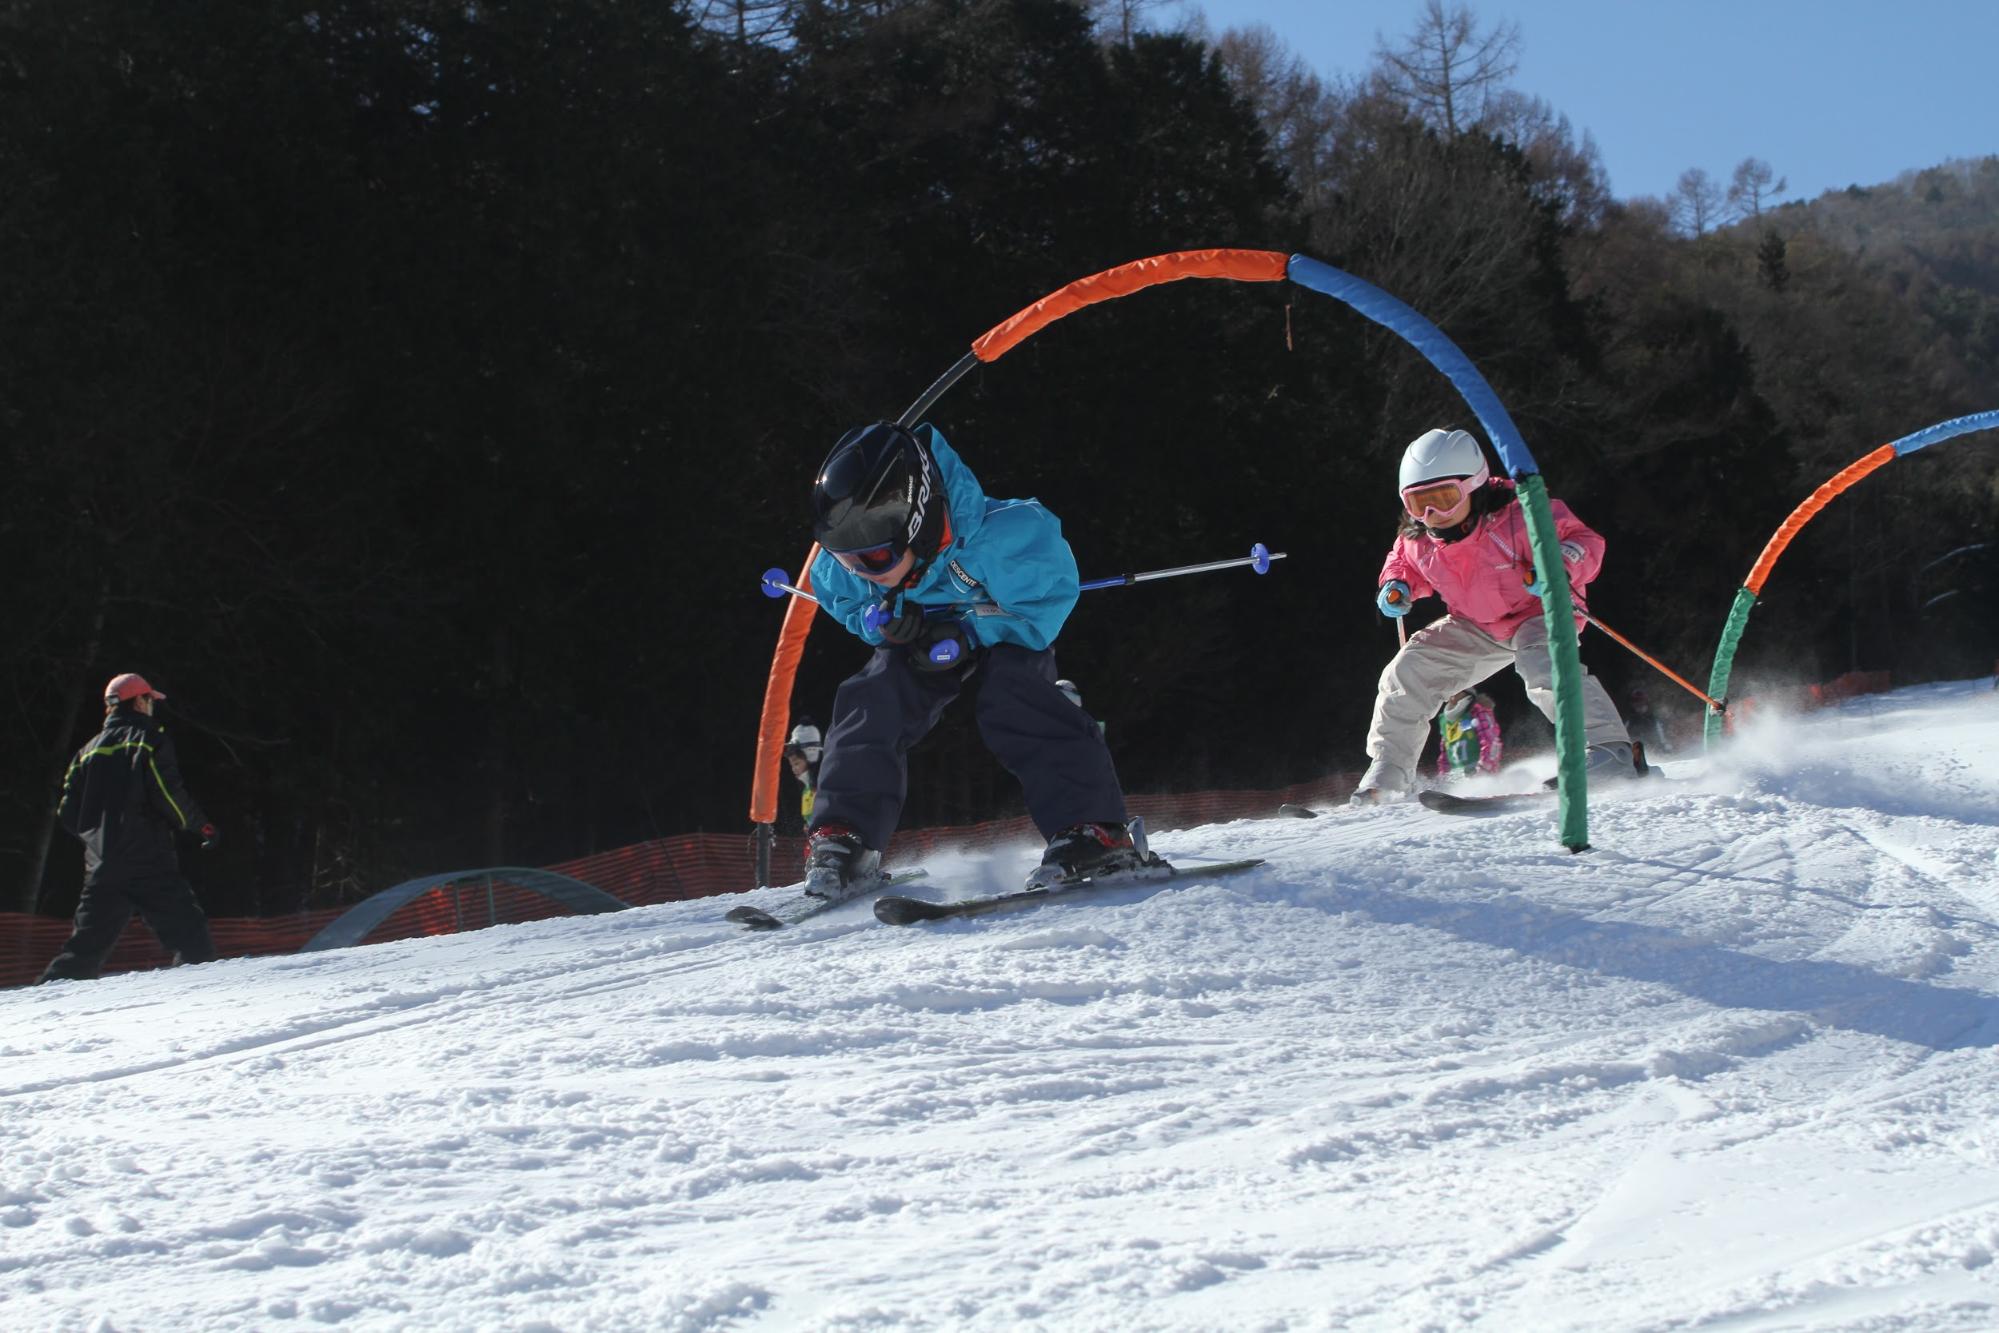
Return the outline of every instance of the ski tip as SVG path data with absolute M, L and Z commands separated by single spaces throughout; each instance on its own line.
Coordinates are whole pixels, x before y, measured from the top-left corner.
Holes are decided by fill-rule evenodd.
M 877 919 L 885 924 L 903 925 L 921 921 L 938 919 L 949 914 L 948 910 L 926 901 L 896 896 L 886 896 L 876 900 L 873 911 Z
M 1319 812 L 1311 807 L 1294 803 L 1283 803 L 1278 808 L 1278 814 L 1287 816 L 1306 819 L 1318 817 Z
M 1424 790 L 1416 796 L 1420 804 L 1434 811 L 1449 813 L 1498 813 L 1540 806 L 1547 800 L 1558 794 L 1551 790 L 1542 790 L 1468 797 L 1462 797 L 1435 790 Z
M 1238 874 L 1267 865 L 1265 858 L 1248 858 L 1240 860 L 1219 863 L 1187 864 L 1168 866 L 1172 879 L 1196 879 L 1204 877 L 1219 878 Z

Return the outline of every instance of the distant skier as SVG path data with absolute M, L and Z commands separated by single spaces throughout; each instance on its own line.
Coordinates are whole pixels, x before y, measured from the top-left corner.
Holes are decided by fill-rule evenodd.
M 1467 778 L 1476 773 L 1494 774 L 1500 769 L 1503 746 L 1492 697 L 1466 688 L 1449 698 L 1439 716 L 1440 738 L 1437 772 L 1443 778 Z
M 1099 730 L 1060 690 L 1052 644 L 1080 595 L 1076 564 L 1056 517 L 1034 500 L 992 500 L 936 429 L 880 422 L 847 432 L 823 462 L 814 485 L 815 535 L 823 551 L 812 566 L 812 583 L 824 609 L 874 649 L 869 662 L 838 689 L 808 839 L 805 892 L 837 900 L 854 895 L 878 880 L 880 857 L 899 819 L 907 784 L 906 752 L 928 732 L 967 684 L 975 682 L 978 729 L 994 756 L 1021 782 L 1030 815 L 1048 843 L 1030 886 L 1137 866 L 1121 786 Z
M 105 693 L 106 714 L 102 730 L 77 753 L 65 775 L 57 819 L 84 846 L 85 877 L 71 935 L 39 980 L 94 980 L 135 910 L 179 963 L 204 963 L 217 957 L 207 918 L 179 868 L 174 841 L 176 833 L 197 833 L 204 849 L 214 847 L 219 835 L 183 784 L 171 740 L 154 716 L 155 701 L 165 699 L 140 675 L 125 672 L 109 681 Z
M 1511 481 L 1493 478 L 1478 441 L 1462 430 L 1432 429 L 1407 446 L 1400 466 L 1399 487 L 1403 507 L 1399 532 L 1379 576 L 1377 607 L 1390 618 L 1406 615 L 1413 600 L 1436 593 L 1450 613 L 1411 635 L 1382 673 L 1366 747 L 1371 761 L 1351 799 L 1360 805 L 1404 798 L 1412 792 L 1418 760 L 1432 719 L 1446 699 L 1511 664 L 1524 682 L 1530 702 L 1553 720 L 1554 700 L 1551 658 L 1526 521 Z M 1630 739 L 1607 692 L 1585 668 L 1583 693 L 1589 778 L 1637 776 Z M 1563 563 L 1577 606 L 1577 633 L 1582 628 L 1583 592 L 1601 565 L 1605 542 L 1558 500 L 1550 500 Z

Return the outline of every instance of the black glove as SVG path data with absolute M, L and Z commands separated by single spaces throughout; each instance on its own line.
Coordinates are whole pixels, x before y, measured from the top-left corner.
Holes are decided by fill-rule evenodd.
M 932 617 L 926 624 L 921 635 L 907 645 L 912 666 L 919 671 L 943 671 L 961 666 L 977 646 L 976 637 L 962 621 L 952 616 Z
M 201 850 L 212 850 L 218 845 L 220 838 L 219 830 L 215 824 L 211 822 L 203 824 L 198 831 L 201 839 L 199 846 Z
M 905 598 L 897 615 L 882 622 L 877 629 L 887 643 L 902 645 L 912 644 L 924 636 L 926 629 L 926 619 L 923 608 L 920 604 Z

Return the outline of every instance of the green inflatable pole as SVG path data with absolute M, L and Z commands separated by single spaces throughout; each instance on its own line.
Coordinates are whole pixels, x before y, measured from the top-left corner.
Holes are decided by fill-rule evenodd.
M 1520 478 L 1517 492 L 1525 514 L 1538 577 L 1545 587 L 1542 599 L 1554 680 L 1556 738 L 1558 755 L 1560 840 L 1573 853 L 1589 849 L 1588 837 L 1584 709 L 1580 682 L 1583 676 L 1575 627 L 1575 613 L 1544 478 L 1537 472 Z

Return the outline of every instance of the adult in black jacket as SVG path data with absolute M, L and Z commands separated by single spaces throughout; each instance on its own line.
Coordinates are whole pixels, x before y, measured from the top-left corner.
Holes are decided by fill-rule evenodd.
M 165 699 L 140 676 L 128 672 L 111 679 L 106 688 L 104 729 L 78 752 L 66 773 L 58 817 L 64 828 L 84 842 L 85 878 L 71 937 L 39 980 L 94 979 L 135 909 L 179 962 L 202 963 L 217 957 L 208 922 L 189 884 L 180 874 L 175 845 L 176 833 L 199 832 L 204 847 L 214 846 L 217 834 L 181 780 L 171 741 L 153 716 L 154 700 Z

